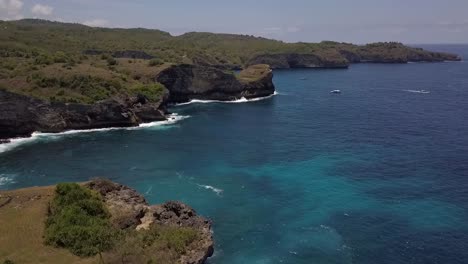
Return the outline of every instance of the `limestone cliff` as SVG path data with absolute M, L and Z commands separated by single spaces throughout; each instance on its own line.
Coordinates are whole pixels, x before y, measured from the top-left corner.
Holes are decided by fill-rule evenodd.
M 138 230 L 147 230 L 153 225 L 157 225 L 183 227 L 188 227 L 197 230 L 201 235 L 198 241 L 194 242 L 186 253 L 180 256 L 179 263 L 184 264 L 203 264 L 214 252 L 214 243 L 212 235 L 211 224 L 209 220 L 197 215 L 196 211 L 181 202 L 172 201 L 159 205 L 149 205 L 143 196 L 134 190 L 126 186 L 103 179 L 97 179 L 85 184 L 89 188 L 96 191 L 101 194 L 112 216 L 113 223 L 120 229 L 135 228 Z
M 80 129 L 89 129 L 111 127 L 125 127 L 136 126 L 142 122 L 165 120 L 164 112 L 164 108 L 161 108 L 162 101 L 156 102 L 149 102 L 144 96 L 130 97 L 126 96 L 118 98 L 111 98 L 91 105 L 81 104 L 71 104 L 49 102 L 10 92 L 0 89 L 0 139 L 22 136 L 30 136 L 34 131 L 45 132 L 60 132 L 65 130 Z
M 168 103 L 177 103 L 186 102 L 195 99 L 228 101 L 243 98 L 252 98 L 268 96 L 274 93 L 275 89 L 272 81 L 273 75 L 272 71 L 268 65 L 254 65 L 240 72 L 238 76 L 232 73 L 214 67 L 206 66 L 184 64 L 182 65 L 174 65 L 160 72 L 156 77 L 156 81 L 163 83 L 170 93 Z

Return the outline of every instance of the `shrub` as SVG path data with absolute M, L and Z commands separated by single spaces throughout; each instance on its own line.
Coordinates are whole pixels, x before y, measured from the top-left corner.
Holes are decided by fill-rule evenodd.
M 107 60 L 108 67 L 109 66 L 113 66 L 118 64 L 117 60 L 111 57 L 110 56 Z
M 110 216 L 99 194 L 93 192 L 85 187 L 72 183 L 58 184 L 55 191 L 55 196 L 49 207 L 49 215 L 46 224 L 45 240 L 48 245 L 69 249 L 74 254 L 82 257 L 93 256 L 111 248 L 118 236 L 117 231 L 113 229 L 110 223 Z
M 188 227 L 164 226 L 155 225 L 146 231 L 134 231 L 136 230 L 127 231 L 126 235 L 122 238 L 113 250 L 106 253 L 106 260 L 110 263 L 175 263 L 180 257 L 180 255 L 185 254 L 190 245 L 199 238 L 200 235 L 197 230 Z
M 159 59 L 155 58 L 156 59 L 151 59 L 149 62 L 149 66 L 153 67 L 158 66 L 163 64 L 163 61 Z
M 136 95 L 141 95 L 145 96 L 148 100 L 152 101 L 156 101 L 160 99 L 163 95 L 165 89 L 163 85 L 158 83 L 154 83 L 152 84 L 141 84 L 137 85 L 132 89 Z
M 45 54 L 40 54 L 35 58 L 34 63 L 37 65 L 48 65 L 52 64 L 53 60 L 51 57 Z
M 54 55 L 54 62 L 57 63 L 66 63 L 68 60 L 67 56 L 64 52 L 60 51 L 57 51 Z
M 4 261 L 3 264 L 14 264 L 14 262 L 10 260 L 8 260 L 8 259 Z

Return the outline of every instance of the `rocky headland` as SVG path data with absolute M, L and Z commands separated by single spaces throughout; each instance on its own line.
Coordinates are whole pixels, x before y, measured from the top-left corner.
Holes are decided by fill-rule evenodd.
M 238 76 L 226 71 L 213 67 L 202 66 L 183 64 L 185 65 L 174 65 L 160 72 L 156 77 L 156 81 L 164 85 L 169 91 L 169 103 L 180 103 L 187 102 L 193 99 L 228 101 L 244 98 L 250 99 L 252 98 L 265 97 L 271 95 L 276 91 L 272 81 L 273 75 L 272 71 L 268 65 L 253 65 L 240 72 Z
M 431 62 L 458 61 L 462 59 L 457 55 L 448 53 L 427 51 L 420 48 L 415 48 L 406 46 L 400 43 L 380 43 L 370 44 L 363 46 L 358 46 L 347 44 L 332 43 L 334 49 L 317 51 L 308 53 L 290 53 L 264 54 L 256 56 L 249 60 L 248 65 L 255 64 L 267 64 L 276 69 L 305 68 L 331 68 L 342 69 L 347 68 L 354 63 L 379 63 L 390 64 L 395 63 L 402 64 L 412 62 Z
M 128 127 L 137 126 L 142 123 L 166 120 L 166 105 L 176 103 L 185 102 L 195 99 L 228 101 L 243 98 L 252 98 L 268 96 L 273 94 L 275 90 L 272 80 L 273 76 L 272 71 L 267 65 L 254 65 L 244 70 L 237 77 L 233 72 L 228 72 L 209 66 L 184 65 L 170 65 L 156 75 L 154 80 L 166 86 L 167 91 L 162 97 L 155 101 L 142 94 L 131 96 L 124 94 L 91 104 L 52 102 L 0 89 L 0 139 L 29 136 L 34 132 L 48 132 L 55 133 L 68 130 L 89 129 L 112 127 Z
M 149 230 L 154 225 L 182 227 L 186 227 L 194 229 L 198 231 L 200 235 L 199 239 L 190 245 L 189 249 L 181 256 L 178 263 L 185 264 L 203 264 L 214 252 L 214 244 L 210 220 L 197 215 L 196 211 L 187 205 L 177 201 L 172 201 L 157 205 L 149 205 L 144 197 L 135 190 L 123 185 L 104 179 L 96 179 L 84 185 L 101 194 L 111 214 L 111 220 L 118 228 L 123 229 Z
M 15 137 L 25 137 L 29 136 L 34 132 L 48 132 L 55 133 L 67 130 L 90 129 L 112 127 L 128 127 L 135 126 L 144 122 L 166 120 L 165 113 L 165 109 L 162 105 L 163 101 L 155 102 L 150 102 L 143 96 L 127 97 L 129 96 L 112 98 L 93 104 L 84 104 L 52 102 L 34 98 L 0 89 L 0 139 L 5 139 Z
M 126 234 L 151 232 L 152 228 L 171 228 L 176 231 L 180 228 L 192 230 L 197 233 L 197 238 L 191 242 L 177 255 L 171 255 L 171 259 L 178 264 L 203 264 L 214 253 L 214 243 L 210 220 L 200 216 L 189 206 L 180 202 L 173 201 L 158 205 L 149 205 L 145 198 L 135 190 L 123 185 L 104 179 L 96 179 L 82 185 L 99 194 L 110 214 L 110 221 L 117 230 L 121 230 Z M 80 258 L 68 252 L 64 249 L 48 246 L 43 242 L 44 225 L 47 216 L 50 212 L 50 204 L 56 194 L 54 185 L 46 187 L 36 187 L 0 192 L 0 230 L 3 234 L 0 238 L 0 254 L 2 258 L 6 258 L 22 263 L 100 263 L 96 257 L 87 258 Z M 116 262 L 112 261 L 118 256 L 114 251 L 104 252 L 104 259 L 109 263 L 120 263 L 127 257 L 126 263 L 140 263 L 138 259 L 124 256 Z M 152 252 L 152 258 L 158 260 L 158 252 Z M 40 256 L 40 260 L 29 257 L 33 255 Z M 18 239 L 18 236 L 26 236 L 30 239 Z

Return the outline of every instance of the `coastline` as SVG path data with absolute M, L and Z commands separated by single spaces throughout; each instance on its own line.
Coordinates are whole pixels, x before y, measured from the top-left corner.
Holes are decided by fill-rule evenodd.
M 62 132 L 52 133 L 34 132 L 28 137 L 20 137 L 4 139 L 0 144 L 0 154 L 10 151 L 24 144 L 31 143 L 42 138 L 58 138 L 64 136 L 76 134 L 113 131 L 118 130 L 134 130 L 145 129 L 155 127 L 160 127 L 173 125 L 192 116 L 188 115 L 180 115 L 176 113 L 173 113 L 166 116 L 166 121 L 157 121 L 145 123 L 141 123 L 137 126 L 125 127 L 113 127 L 90 129 L 67 130 Z M 209 100 L 200 100 L 194 99 L 189 102 L 171 105 L 173 107 L 180 107 L 195 104 L 222 103 L 226 104 L 249 103 L 256 102 L 269 99 L 279 94 L 275 91 L 272 95 L 249 99 L 243 98 L 231 101 Z

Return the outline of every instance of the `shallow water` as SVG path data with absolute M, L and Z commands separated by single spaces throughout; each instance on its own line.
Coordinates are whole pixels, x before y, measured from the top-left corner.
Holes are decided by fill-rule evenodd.
M 190 117 L 177 122 L 140 128 L 57 135 L 42 135 L 4 150 L 0 155 L 0 189 L 9 189 L 68 181 L 83 181 L 96 176 L 104 176 L 138 189 L 153 203 L 180 199 L 214 221 L 216 252 L 210 263 L 463 263 L 468 263 L 468 106 L 468 63 L 452 63 L 393 65 L 366 64 L 354 65 L 348 70 L 287 70 L 274 72 L 278 95 L 265 100 L 240 104 L 191 104 L 172 108 L 173 112 Z M 464 51 L 468 55 L 468 47 L 448 46 L 435 49 Z M 336 89 L 342 90 L 342 94 L 329 94 Z

